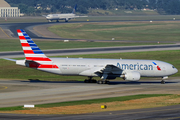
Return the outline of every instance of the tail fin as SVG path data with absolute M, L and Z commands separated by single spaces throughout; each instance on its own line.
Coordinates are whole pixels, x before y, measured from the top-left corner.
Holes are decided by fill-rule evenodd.
M 17 31 L 18 35 L 22 46 L 22 48 L 24 52 L 26 59 L 27 60 L 38 61 L 36 60 L 47 61 L 51 61 L 39 48 L 34 42 L 26 33 L 24 30 L 20 29 L 18 30 Z
M 77 6 L 77 4 L 76 4 L 72 12 L 74 14 L 75 14 Z
M 37 68 L 59 68 L 55 65 L 53 65 L 53 61 L 46 56 L 34 42 L 26 33 L 24 30 L 20 29 L 17 30 L 17 31 L 22 47 L 23 50 L 25 55 L 26 61 L 28 61 L 28 67 L 39 69 Z

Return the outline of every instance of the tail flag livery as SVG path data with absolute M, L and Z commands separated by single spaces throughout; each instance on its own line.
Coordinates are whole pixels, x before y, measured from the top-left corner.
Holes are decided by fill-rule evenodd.
M 22 47 L 23 50 L 25 55 L 26 61 L 26 66 L 31 67 L 29 68 L 44 69 L 58 69 L 58 66 L 57 65 L 53 65 L 53 61 L 46 56 L 34 42 L 26 33 L 24 30 L 20 29 L 17 30 L 17 31 Z
M 77 6 L 77 4 L 76 4 L 72 12 L 74 14 L 75 14 Z

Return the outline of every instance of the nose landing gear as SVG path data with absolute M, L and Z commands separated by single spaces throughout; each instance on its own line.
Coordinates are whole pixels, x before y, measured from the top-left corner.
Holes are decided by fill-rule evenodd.
M 161 84 L 165 84 L 165 79 L 168 79 L 168 76 L 166 76 L 162 77 L 162 79 Z

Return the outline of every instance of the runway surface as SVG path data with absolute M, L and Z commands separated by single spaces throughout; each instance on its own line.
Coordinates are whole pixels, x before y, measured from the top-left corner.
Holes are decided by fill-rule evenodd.
M 118 81 L 113 81 L 108 85 L 100 85 L 96 83 L 92 84 L 87 84 L 83 82 L 64 82 L 60 81 L 54 82 L 31 80 L 27 81 L 27 80 L 22 81 L 16 80 L 0 80 L 0 107 L 6 107 L 22 105 L 27 104 L 39 104 L 48 103 L 59 102 L 68 101 L 81 100 L 99 98 L 113 97 L 118 96 L 122 96 L 138 94 L 164 94 L 162 93 L 171 94 L 179 94 L 180 92 L 179 90 L 180 86 L 180 80 L 178 79 L 168 80 L 167 79 L 166 84 L 161 84 L 161 79 L 157 80 L 150 80 L 148 81 L 142 80 L 138 82 Z
M 18 106 L 22 106 L 25 104 L 40 104 L 58 102 L 69 101 L 82 100 L 111 97 L 131 95 L 140 94 L 180 94 L 179 88 L 180 88 L 180 78 L 172 78 L 171 80 L 167 80 L 165 84 L 161 84 L 160 80 L 142 80 L 138 82 L 116 81 L 112 81 L 108 84 L 101 85 L 94 83 L 87 83 L 72 81 L 74 82 L 60 82 L 62 81 L 52 82 L 32 80 L 27 81 L 27 80 L 22 81 L 18 80 L 0 80 L 0 107 Z M 171 106 L 163 108 L 143 109 L 138 110 L 118 111 L 101 113 L 97 113 L 80 115 L 25 115 L 1 114 L 0 115 L 0 119 L 13 119 L 11 118 L 20 119 L 78 119 L 117 119 L 121 118 L 126 119 L 144 119 L 167 118 L 173 118 L 180 117 L 180 105 L 176 106 Z

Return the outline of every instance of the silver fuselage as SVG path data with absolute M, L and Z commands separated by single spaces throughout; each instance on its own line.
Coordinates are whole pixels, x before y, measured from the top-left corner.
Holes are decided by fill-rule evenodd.
M 68 13 L 70 14 L 50 14 L 46 16 L 46 19 L 49 20 L 68 20 L 76 18 L 76 15 L 72 13 Z
M 123 72 L 119 71 L 116 71 L 112 74 L 119 76 L 123 73 L 125 72 L 132 71 L 136 71 L 140 73 L 141 77 L 160 77 L 169 76 L 174 74 L 178 72 L 178 70 L 172 65 L 168 63 L 156 60 L 145 60 L 125 59 L 96 59 L 74 58 L 51 58 L 51 59 L 53 62 L 53 64 L 58 66 L 59 68 L 58 70 L 46 69 L 38 69 L 44 71 L 61 75 L 69 75 L 94 76 L 98 76 L 95 71 L 99 71 L 103 69 L 107 65 L 113 65 L 123 70 Z M 161 68 L 161 70 L 158 70 L 157 66 Z M 157 65 L 154 65 L 153 63 L 154 61 Z M 23 65 L 23 64 L 24 63 L 20 64 Z

